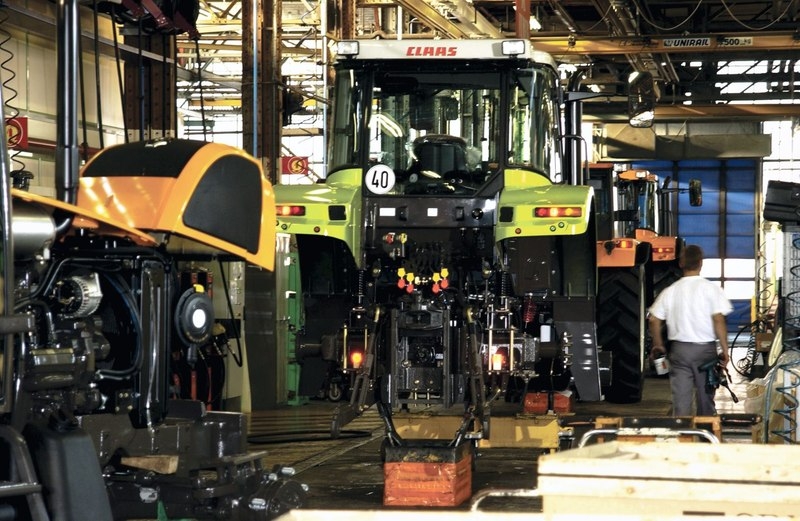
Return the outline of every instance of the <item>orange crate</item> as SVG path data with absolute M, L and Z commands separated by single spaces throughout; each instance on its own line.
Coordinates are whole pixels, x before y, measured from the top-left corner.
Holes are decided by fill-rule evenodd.
M 472 496 L 472 455 L 470 443 L 462 443 L 457 448 L 432 444 L 427 439 L 425 444 L 404 445 L 399 447 L 388 447 L 384 469 L 384 492 L 383 505 L 388 506 L 406 506 L 447 507 L 458 506 Z
M 574 400 L 572 393 L 552 392 L 554 393 L 542 392 L 535 392 L 533 393 L 526 393 L 523 404 L 523 412 L 527 414 L 544 414 L 551 410 L 549 405 L 552 405 L 552 411 L 556 413 L 569 413 L 573 412 Z M 550 404 L 550 395 L 552 395 L 552 404 Z

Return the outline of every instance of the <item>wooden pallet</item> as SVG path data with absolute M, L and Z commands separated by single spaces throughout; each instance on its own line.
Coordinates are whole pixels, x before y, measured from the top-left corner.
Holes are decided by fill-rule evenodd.
M 722 438 L 722 431 L 720 417 L 716 416 L 698 416 L 696 417 L 599 417 L 595 419 L 595 429 L 618 431 L 614 437 L 618 441 L 638 442 L 642 443 L 669 439 L 684 442 L 698 441 L 698 436 L 690 434 L 680 434 L 681 431 L 694 430 L 708 431 L 721 442 Z M 604 435 L 597 436 L 597 441 L 604 441 Z

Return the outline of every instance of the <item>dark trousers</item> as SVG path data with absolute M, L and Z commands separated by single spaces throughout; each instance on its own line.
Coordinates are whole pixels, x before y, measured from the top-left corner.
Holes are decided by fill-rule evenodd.
M 690 343 L 672 341 L 670 347 L 669 357 L 670 367 L 670 384 L 672 396 L 673 416 L 712 416 L 717 414 L 714 399 L 716 389 L 708 389 L 706 385 L 706 372 L 697 370 L 699 366 L 717 356 L 716 343 Z M 694 396 L 697 407 L 696 414 L 692 414 L 692 400 Z

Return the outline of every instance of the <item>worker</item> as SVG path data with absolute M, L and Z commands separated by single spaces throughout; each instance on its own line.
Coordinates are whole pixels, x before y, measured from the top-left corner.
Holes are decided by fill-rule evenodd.
M 649 328 L 653 342 L 650 356 L 651 360 L 667 353 L 670 369 L 669 376 L 674 416 L 692 416 L 692 397 L 696 400 L 696 412 L 698 416 L 716 416 L 714 397 L 716 387 L 706 385 L 707 373 L 700 367 L 717 357 L 721 366 L 726 367 L 730 359 L 725 316 L 733 310 L 732 305 L 719 286 L 700 276 L 703 260 L 703 251 L 698 245 L 687 245 L 678 260 L 684 276 L 661 292 L 649 310 Z M 662 332 L 665 321 L 670 350 L 667 351 Z

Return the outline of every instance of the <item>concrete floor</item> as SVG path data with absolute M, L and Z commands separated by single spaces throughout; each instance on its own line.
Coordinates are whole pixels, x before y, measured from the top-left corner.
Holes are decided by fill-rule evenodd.
M 385 428 L 374 407 L 345 427 L 338 439 L 330 439 L 331 420 L 337 404 L 315 400 L 303 405 L 253 413 L 251 417 L 251 449 L 266 450 L 265 466 L 270 467 L 277 464 L 292 466 L 296 472 L 296 479 L 309 486 L 306 509 L 371 510 L 392 509 L 383 505 L 384 478 L 381 451 Z M 472 477 L 473 493 L 490 488 L 531 489 L 536 487 L 537 460 L 543 450 L 512 448 L 478 449 Z M 560 422 L 576 425 L 571 443 L 573 447 L 581 433 L 591 428 L 591 420 L 597 417 L 628 417 L 669 418 L 671 408 L 668 379 L 653 375 L 646 378 L 642 402 L 623 406 L 604 402 L 588 403 L 576 402 L 573 414 L 560 415 Z M 726 390 L 720 389 L 717 394 L 718 406 L 721 416 L 743 414 L 747 381 L 731 370 L 731 388 L 741 399 L 735 404 Z M 538 512 L 542 506 L 539 498 L 488 499 L 481 504 L 481 510 Z M 723 442 L 751 442 L 750 425 L 727 425 L 723 421 Z M 467 511 L 471 502 L 467 501 L 460 506 L 446 509 L 452 511 Z

